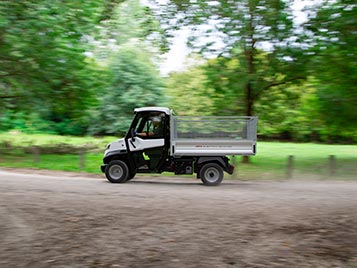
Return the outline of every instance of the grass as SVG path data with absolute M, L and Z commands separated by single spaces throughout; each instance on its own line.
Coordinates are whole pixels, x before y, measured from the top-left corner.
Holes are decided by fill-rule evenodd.
M 89 153 L 85 155 L 85 163 L 82 169 L 81 164 L 80 155 L 70 154 L 66 154 L 62 155 L 52 154 L 41 155 L 39 159 L 36 159 L 36 157 L 30 154 L 18 154 L 4 155 L 0 157 L 0 166 L 6 167 L 21 168 L 33 168 L 53 170 L 70 171 L 78 172 L 81 171 L 91 173 L 100 173 L 99 167 L 102 161 L 103 154 L 95 153 Z
M 257 155 L 251 158 L 252 165 L 244 165 L 239 172 L 239 165 L 238 170 L 241 177 L 266 178 L 275 178 L 280 179 L 286 177 L 287 161 L 289 155 L 293 155 L 294 174 L 299 176 L 314 175 L 323 178 L 328 177 L 330 172 L 329 167 L 329 159 L 330 155 L 334 155 L 336 160 L 336 177 L 357 178 L 357 145 L 333 145 L 306 143 L 290 143 L 268 142 L 258 142 Z
M 26 134 L 16 131 L 11 131 L 9 132 L 0 132 L 0 144 L 8 143 L 14 146 L 39 146 L 54 145 L 63 144 L 75 146 L 88 146 L 100 148 L 104 148 L 105 145 L 115 139 L 115 137 L 110 137 L 108 136 L 100 138 L 92 137 L 85 137 L 63 136 L 59 135 L 37 134 Z
M 74 137 L 39 134 L 26 134 L 14 132 L 8 133 L 0 133 L 0 146 L 3 145 L 0 149 L 0 166 L 6 167 L 27 168 L 34 168 L 54 170 L 75 171 L 84 171 L 90 173 L 100 173 L 99 167 L 101 164 L 104 151 L 106 144 L 116 139 L 115 137 L 94 138 L 92 137 Z M 232 176 L 227 177 L 243 179 L 284 179 L 286 176 L 287 159 L 290 154 L 294 156 L 294 166 L 293 177 L 296 178 L 312 177 L 317 178 L 329 178 L 329 156 L 334 155 L 336 159 L 336 166 L 334 178 L 357 179 L 357 145 L 328 145 L 308 143 L 300 143 L 258 142 L 257 155 L 251 158 L 251 164 L 240 164 L 240 158 L 234 159 L 238 164 L 236 168 L 237 173 Z M 81 169 L 81 162 L 79 153 L 57 154 L 43 154 L 38 157 L 33 154 L 24 153 L 24 148 L 34 146 L 62 146 L 67 145 L 75 147 L 93 148 L 85 156 L 85 166 Z M 8 145 L 13 146 L 9 149 L 4 148 Z

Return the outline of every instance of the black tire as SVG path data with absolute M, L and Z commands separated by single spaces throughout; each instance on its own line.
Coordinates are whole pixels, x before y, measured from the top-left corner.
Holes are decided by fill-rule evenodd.
M 126 181 L 129 181 L 133 179 L 136 175 L 136 173 L 130 173 Z
M 203 183 L 208 186 L 215 186 L 219 185 L 222 181 L 224 176 L 222 167 L 220 165 L 213 163 L 207 163 L 201 168 L 200 173 L 200 177 Z
M 125 183 L 129 175 L 129 169 L 126 163 L 120 160 L 114 160 L 110 162 L 109 163 L 106 167 L 105 172 L 106 178 L 112 183 Z

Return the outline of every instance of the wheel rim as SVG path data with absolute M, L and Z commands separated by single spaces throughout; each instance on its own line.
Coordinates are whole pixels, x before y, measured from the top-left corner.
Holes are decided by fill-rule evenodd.
M 205 171 L 204 176 L 204 177 L 208 182 L 213 183 L 217 181 L 220 177 L 220 175 L 219 171 L 215 168 L 211 167 L 212 168 L 209 168 Z
M 118 165 L 112 165 L 114 166 L 110 167 L 109 172 L 110 177 L 115 180 L 119 180 L 123 175 L 124 171 L 122 167 Z

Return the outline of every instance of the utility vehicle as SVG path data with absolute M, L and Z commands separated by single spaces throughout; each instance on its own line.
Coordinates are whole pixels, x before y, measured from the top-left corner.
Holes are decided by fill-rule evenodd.
M 177 116 L 167 107 L 144 107 L 134 109 L 134 118 L 125 137 L 108 144 L 105 152 L 101 169 L 105 174 L 107 179 L 113 183 L 123 183 L 134 178 L 137 173 L 153 173 L 172 172 L 176 174 L 197 174 L 197 178 L 201 179 L 204 184 L 210 186 L 218 185 L 222 182 L 225 172 L 232 175 L 234 168 L 229 162 L 228 156 L 243 155 L 256 155 L 256 141 L 257 117 L 239 116 Z

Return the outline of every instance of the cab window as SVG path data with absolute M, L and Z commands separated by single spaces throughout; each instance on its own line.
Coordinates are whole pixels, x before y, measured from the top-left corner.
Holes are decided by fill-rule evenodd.
M 137 136 L 144 139 L 153 139 L 164 138 L 164 129 L 165 115 L 164 113 L 156 112 L 149 112 L 151 113 L 147 113 L 141 114 L 134 129 Z

